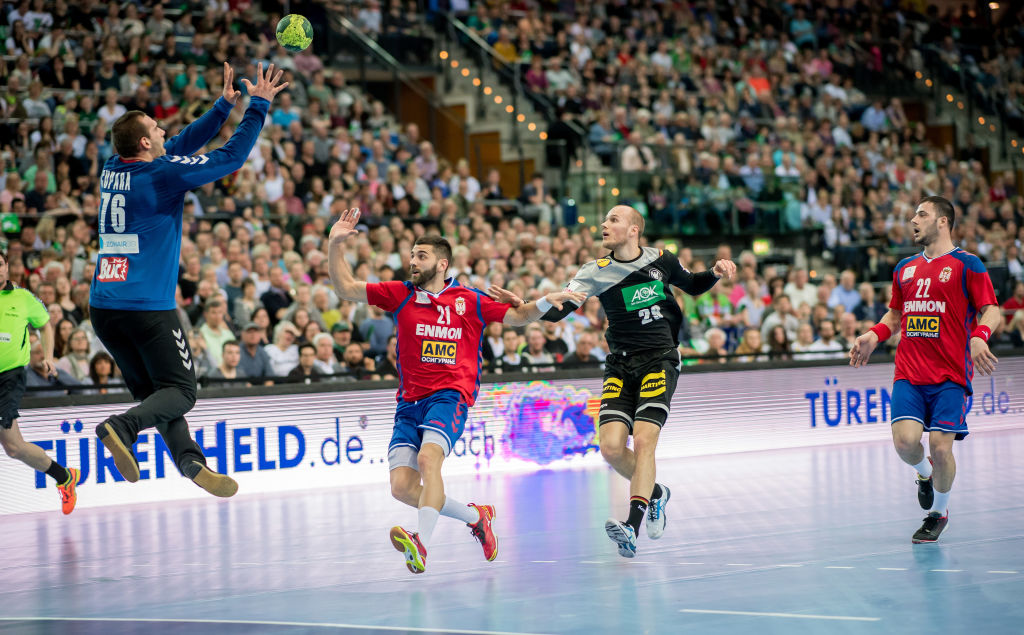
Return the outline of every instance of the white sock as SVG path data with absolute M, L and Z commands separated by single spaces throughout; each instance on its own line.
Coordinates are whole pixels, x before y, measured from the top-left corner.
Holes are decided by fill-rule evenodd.
M 931 477 L 933 470 L 932 465 L 927 456 L 921 461 L 921 462 L 913 466 L 914 468 L 920 476 L 926 479 Z
M 418 533 L 420 540 L 425 547 L 427 547 L 439 517 L 440 512 L 434 508 L 425 506 L 418 509 Z
M 444 504 L 440 511 L 441 515 L 461 521 L 470 524 L 475 524 L 480 520 L 479 513 L 476 509 L 455 500 L 450 497 L 446 497 Z
M 942 516 L 947 516 L 948 502 L 951 492 L 947 492 L 943 493 L 936 490 L 934 493 L 934 501 L 929 513 L 938 513 Z

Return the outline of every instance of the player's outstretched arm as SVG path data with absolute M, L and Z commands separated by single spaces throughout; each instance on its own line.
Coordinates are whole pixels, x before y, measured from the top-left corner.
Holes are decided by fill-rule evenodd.
M 997 332 L 1003 321 L 998 305 L 990 304 L 982 308 L 978 321 L 978 326 L 972 334 L 970 340 L 971 357 L 978 372 L 984 376 L 992 374 L 995 370 L 998 360 L 988 347 L 988 340 L 991 335 Z
M 356 227 L 361 211 L 357 208 L 342 211 L 339 218 L 330 231 L 328 247 L 328 262 L 330 278 L 339 297 L 352 301 L 367 302 L 366 282 L 357 280 L 353 276 L 352 271 L 345 257 L 345 242 L 350 236 L 360 233 Z
M 250 103 L 242 120 L 232 136 L 224 146 L 207 154 L 188 157 L 166 154 L 158 159 L 162 180 L 169 188 L 181 191 L 190 190 L 229 175 L 241 168 L 247 159 L 259 136 L 273 97 L 287 86 L 288 82 L 280 83 L 282 71 L 274 72 L 274 64 L 270 65 L 265 74 L 261 62 L 258 67 L 258 78 L 255 86 L 246 79 L 242 79 L 251 97 Z
M 895 309 L 890 308 L 877 325 L 867 332 L 859 336 L 854 342 L 849 353 L 850 359 L 850 365 L 856 368 L 867 364 L 871 355 L 880 341 L 880 333 L 889 333 L 889 336 L 899 328 L 901 320 L 901 312 Z
M 576 307 L 582 306 L 587 296 L 583 292 L 559 291 L 550 293 L 540 300 L 513 307 L 508 310 L 503 320 L 503 324 L 511 326 L 521 326 L 538 320 L 552 308 L 560 312 L 564 311 L 570 304 Z
M 171 155 L 190 156 L 198 151 L 217 135 L 229 116 L 241 93 L 234 89 L 233 83 L 234 71 L 225 61 L 223 84 L 222 99 L 218 99 L 210 109 L 195 121 L 188 125 L 176 135 L 165 142 L 164 147 L 166 153 Z

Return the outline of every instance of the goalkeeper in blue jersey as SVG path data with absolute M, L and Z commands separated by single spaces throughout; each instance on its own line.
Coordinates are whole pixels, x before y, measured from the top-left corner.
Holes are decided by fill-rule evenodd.
M 184 196 L 188 191 L 228 175 L 241 168 L 256 143 L 274 96 L 287 86 L 271 64 L 265 74 L 260 63 L 256 85 L 242 79 L 251 100 L 241 122 L 225 146 L 205 154 L 195 154 L 217 135 L 241 94 L 233 88 L 233 70 L 225 62 L 223 95 L 205 114 L 168 141 L 158 123 L 141 111 L 128 111 L 113 124 L 111 133 L 115 154 L 104 164 L 100 177 L 99 254 L 90 294 L 90 310 L 95 332 L 115 360 L 133 397 L 142 402 L 125 413 L 111 416 L 98 425 L 95 432 L 112 455 L 118 471 L 127 481 L 136 482 L 141 474 L 132 448 L 141 430 L 157 427 L 182 474 L 215 496 L 228 497 L 237 493 L 237 482 L 208 468 L 201 447 L 192 439 L 184 416 L 196 401 L 196 377 L 188 341 L 175 311 L 175 290 L 179 264 Z

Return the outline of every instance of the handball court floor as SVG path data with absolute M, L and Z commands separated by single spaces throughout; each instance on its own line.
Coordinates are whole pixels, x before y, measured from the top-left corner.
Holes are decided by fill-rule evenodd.
M 0 518 L 0 633 L 397 633 L 959 633 L 1021 633 L 1024 615 L 1024 430 L 986 434 L 976 432 L 957 448 L 960 469 L 950 508 L 950 524 L 937 545 L 911 545 L 910 537 L 925 515 L 917 506 L 912 472 L 884 442 L 677 459 L 662 462 L 659 480 L 673 487 L 666 534 L 656 543 L 642 535 L 636 560 L 620 559 L 602 527 L 608 515 L 623 516 L 627 498 L 626 482 L 604 468 L 450 479 L 447 490 L 459 500 L 495 503 L 500 546 L 497 561 L 487 564 L 465 526 L 445 517 L 438 522 L 424 575 L 412 576 L 386 538 L 391 524 L 414 524 L 416 513 L 389 499 L 385 484 L 277 495 L 242 495 L 231 501 L 210 500 L 79 510 L 66 519 L 57 512 Z

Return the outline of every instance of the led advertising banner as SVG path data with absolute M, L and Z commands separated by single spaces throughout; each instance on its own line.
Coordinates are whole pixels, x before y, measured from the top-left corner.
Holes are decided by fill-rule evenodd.
M 660 459 L 700 455 L 889 439 L 893 365 L 877 364 L 858 369 L 842 366 L 684 373 L 680 378 L 671 413 L 658 445 Z M 187 418 L 197 442 L 203 447 L 212 468 L 230 474 L 240 483 L 239 495 L 363 484 L 388 492 L 387 450 L 395 408 L 394 389 L 201 399 Z M 595 422 L 602 382 L 595 378 L 483 385 L 476 405 L 470 410 L 465 433 L 443 468 L 447 475 L 574 468 L 601 465 Z M 26 439 L 41 446 L 60 462 L 82 469 L 78 506 L 84 507 L 205 497 L 206 493 L 179 475 L 158 432 L 145 430 L 135 447 L 142 479 L 133 485 L 122 481 L 107 450 L 96 440 L 93 428 L 107 416 L 128 409 L 127 403 L 22 410 L 19 424 Z M 1022 427 L 1024 357 L 1003 358 L 995 377 L 977 377 L 967 421 L 973 436 L 995 430 Z M 57 510 L 57 496 L 53 480 L 5 456 L 0 457 L 0 514 Z

